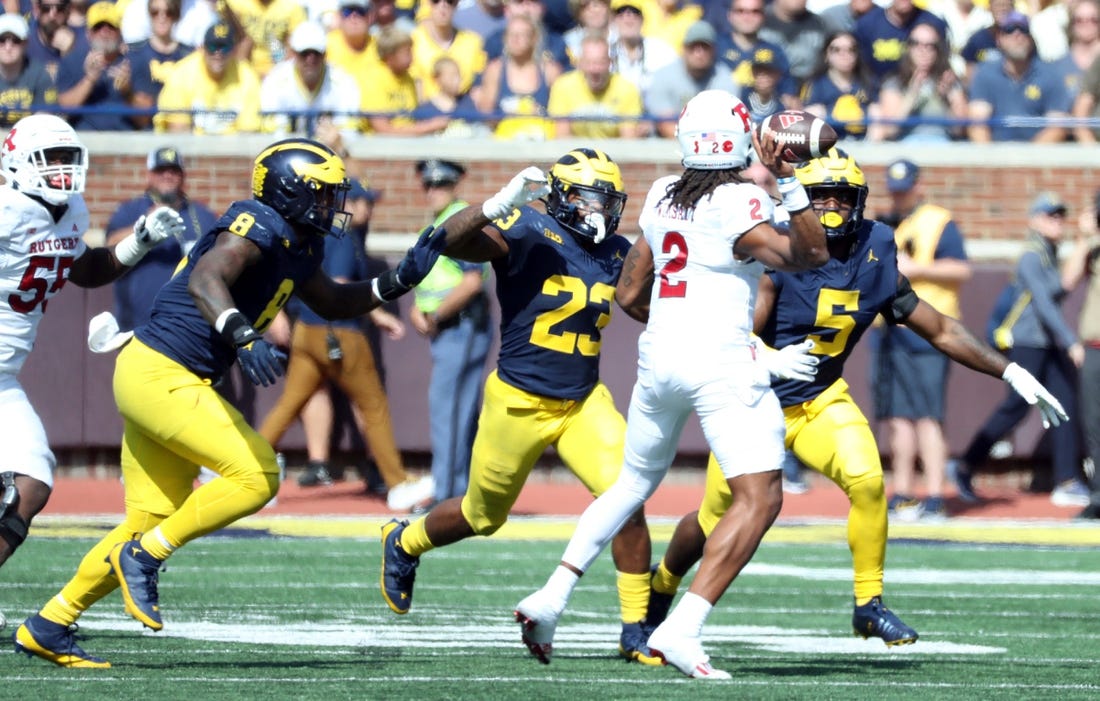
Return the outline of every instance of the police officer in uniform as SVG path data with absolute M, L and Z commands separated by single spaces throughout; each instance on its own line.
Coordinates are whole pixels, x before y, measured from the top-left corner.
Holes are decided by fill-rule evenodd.
M 410 319 L 416 331 L 430 340 L 433 365 L 429 387 L 429 406 L 432 459 L 431 473 L 435 484 L 435 502 L 466 493 L 471 450 L 476 430 L 484 370 L 492 338 L 485 282 L 487 264 L 471 263 L 441 256 L 417 289 Z M 457 186 L 465 171 L 461 164 L 434 159 L 417 162 L 417 170 L 437 225 L 469 204 L 456 196 Z

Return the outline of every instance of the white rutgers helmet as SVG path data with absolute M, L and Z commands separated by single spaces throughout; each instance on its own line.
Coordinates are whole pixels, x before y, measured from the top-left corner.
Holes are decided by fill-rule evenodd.
M 706 90 L 699 93 L 687 103 L 680 115 L 676 132 L 682 157 L 682 164 L 686 167 L 704 170 L 733 169 L 746 167 L 753 151 L 751 118 L 747 107 L 739 98 L 723 90 Z
M 5 176 L 15 189 L 28 195 L 34 195 L 54 205 L 64 204 L 71 196 L 84 192 L 88 160 L 87 150 L 69 124 L 58 116 L 47 114 L 35 114 L 22 118 L 13 126 L 0 147 L 0 166 Z

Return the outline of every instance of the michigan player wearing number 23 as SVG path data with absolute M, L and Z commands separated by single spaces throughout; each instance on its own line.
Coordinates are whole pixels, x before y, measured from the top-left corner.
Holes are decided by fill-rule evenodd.
M 492 261 L 501 313 L 501 343 L 497 369 L 487 378 L 466 495 L 442 501 L 426 517 L 409 524 L 392 521 L 383 528 L 382 595 L 392 610 L 402 615 L 409 610 L 418 558 L 429 551 L 475 535 L 490 536 L 505 522 L 537 459 L 550 445 L 593 495 L 601 495 L 615 480 L 622 464 L 625 421 L 599 377 L 601 332 L 610 320 L 616 286 L 630 243 L 615 233 L 626 199 L 619 167 L 602 151 L 580 147 L 562 156 L 545 176 L 539 168 L 528 167 L 485 203 L 460 210 L 444 222 L 448 240 L 445 255 L 471 262 Z M 648 597 L 650 540 L 640 508 L 620 533 L 614 546 L 623 625 L 619 650 L 626 658 L 650 664 L 660 662 L 648 656 L 641 625 Z M 546 213 L 525 205 L 540 197 L 546 197 Z M 549 662 L 549 649 L 534 647 L 530 650 L 544 662 Z
M 258 510 L 278 492 L 279 474 L 273 449 L 211 385 L 237 361 L 253 383 L 268 386 L 283 374 L 285 357 L 261 336 L 292 294 L 298 294 L 316 312 L 326 318 L 356 318 L 418 284 L 434 264 L 445 239 L 443 230 L 426 229 L 396 268 L 370 281 L 338 284 L 320 268 L 326 235 L 341 235 L 349 217 L 343 206 L 349 186 L 342 160 L 330 148 L 306 139 L 288 139 L 269 146 L 254 160 L 251 199 L 235 202 L 191 250 L 168 283 L 157 294 L 149 323 L 138 328 L 117 359 L 114 381 L 115 398 L 124 423 L 121 463 L 126 492 L 124 521 L 92 548 L 82 561 L 74 578 L 16 633 L 16 648 L 66 667 L 107 667 L 110 663 L 85 653 L 72 639 L 69 627 L 89 606 L 118 587 L 128 613 L 153 631 L 163 628 L 156 582 L 161 564 L 179 547 Z M 202 464 L 222 477 L 192 488 Z

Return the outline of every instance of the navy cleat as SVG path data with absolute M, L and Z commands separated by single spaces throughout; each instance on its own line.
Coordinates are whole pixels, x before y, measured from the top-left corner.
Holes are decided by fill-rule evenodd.
M 108 661 L 88 654 L 75 641 L 75 633 L 68 627 L 48 620 L 36 613 L 27 619 L 17 629 L 13 639 L 16 653 L 21 652 L 29 656 L 36 656 L 62 667 L 73 668 L 105 669 L 112 667 Z
M 409 522 L 392 519 L 382 527 L 382 558 L 381 591 L 384 599 L 393 612 L 406 615 L 411 606 L 416 570 L 420 558 L 411 556 L 401 547 L 400 537 Z
M 964 462 L 957 460 L 949 460 L 947 463 L 947 477 L 955 484 L 959 499 L 965 503 L 974 504 L 984 501 L 975 491 L 973 485 L 973 477 L 970 468 Z
M 652 580 L 656 572 L 658 565 L 653 565 L 650 570 L 650 581 L 651 585 L 649 599 L 645 621 L 645 625 L 650 632 L 662 623 L 663 623 L 668 614 L 675 596 L 675 594 L 665 594 L 657 592 L 652 588 Z
M 867 604 L 855 607 L 852 622 L 855 635 L 861 636 L 865 639 L 874 636 L 882 639 L 888 647 L 915 643 L 918 639 L 918 633 L 900 620 L 892 611 L 885 607 L 880 596 L 875 596 Z
M 648 666 L 661 666 L 665 663 L 661 658 L 653 654 L 648 647 L 648 639 L 655 626 L 649 626 L 646 621 L 632 623 L 623 623 L 619 647 L 619 653 L 628 662 L 635 661 Z
M 106 559 L 119 581 L 126 611 L 134 618 L 154 631 L 163 629 L 163 622 L 160 614 L 158 589 L 159 571 L 162 561 L 153 557 L 142 548 L 139 539 L 115 545 Z

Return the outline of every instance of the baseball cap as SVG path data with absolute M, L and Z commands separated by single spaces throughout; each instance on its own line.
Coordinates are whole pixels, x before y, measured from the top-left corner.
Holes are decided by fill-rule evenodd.
M 355 7 L 359 8 L 370 9 L 373 4 L 368 0 L 340 0 L 338 4 L 338 9 Z
M 617 14 L 621 11 L 627 9 L 633 9 L 638 15 L 643 15 L 642 4 L 639 0 L 612 0 L 610 7 L 613 13 Z
M 162 168 L 177 168 L 183 171 L 183 161 L 180 152 L 174 147 L 168 146 L 155 149 L 148 154 L 147 159 L 147 169 L 152 170 Z
M 97 25 L 105 23 L 117 29 L 120 27 L 120 19 L 118 9 L 114 3 L 104 0 L 95 3 L 88 7 L 86 15 L 86 23 L 87 27 L 94 29 Z
M 227 23 L 220 21 L 210 26 L 207 30 L 204 36 L 203 47 L 208 50 L 232 50 L 235 45 L 235 37 L 231 26 Z
M 1068 209 L 1064 202 L 1058 194 L 1050 191 L 1039 192 L 1033 200 L 1028 210 L 1029 216 L 1040 215 L 1038 214 L 1051 215 L 1060 213 L 1064 215 Z
M 424 185 L 439 185 L 456 184 L 465 173 L 465 168 L 459 164 L 452 161 L 438 159 L 420 160 L 416 165 L 416 169 Z
M 327 45 L 326 33 L 322 26 L 315 22 L 307 21 L 299 24 L 291 33 L 289 39 L 289 46 L 296 54 L 311 50 L 320 53 L 325 53 Z
M 1007 32 L 1013 29 L 1020 28 L 1029 33 L 1029 21 L 1028 16 L 1018 11 L 1014 10 L 1004 16 L 997 24 L 998 29 L 1003 32 Z
M 700 20 L 689 26 L 684 35 L 683 44 L 684 46 L 697 43 L 704 43 L 713 46 L 716 44 L 717 38 L 715 29 L 706 21 Z
M 27 40 L 29 28 L 27 22 L 21 14 L 17 13 L 5 13 L 0 16 L 0 36 L 7 34 L 11 34 L 17 37 L 21 41 Z
M 894 193 L 906 192 L 912 189 L 915 185 L 919 177 L 920 171 L 919 167 L 910 160 L 896 160 L 887 167 L 887 188 L 889 192 Z
M 365 178 L 352 178 L 350 181 L 350 189 L 347 196 L 347 200 L 364 199 L 372 203 L 376 202 L 380 199 L 382 194 L 380 190 L 374 189 L 369 187 L 369 181 Z
M 776 54 L 772 49 L 764 48 L 759 48 L 753 53 L 751 65 L 753 68 L 760 67 L 767 67 L 774 68 L 778 66 Z

